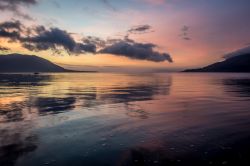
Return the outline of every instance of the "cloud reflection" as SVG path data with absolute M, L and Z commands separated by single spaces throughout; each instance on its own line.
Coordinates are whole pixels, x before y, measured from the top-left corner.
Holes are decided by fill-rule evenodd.
M 73 78 L 69 75 L 41 75 L 23 74 L 7 75 L 3 74 L 0 78 L 0 90 L 3 95 L 0 105 L 0 116 L 1 122 L 6 122 L 21 121 L 27 119 L 30 115 L 31 111 L 34 117 L 51 114 L 56 114 L 74 110 L 74 109 L 91 108 L 107 104 L 123 104 L 125 109 L 128 110 L 127 115 L 133 117 L 147 118 L 147 113 L 137 106 L 132 104 L 132 102 L 136 102 L 153 100 L 158 95 L 168 95 L 171 84 L 171 78 L 167 76 L 166 80 L 155 80 L 150 77 L 159 78 L 153 75 L 146 75 L 142 77 L 137 81 L 133 80 L 139 78 L 134 75 L 110 75 L 114 78 L 111 80 L 103 80 L 103 75 L 93 74 L 90 75 L 86 74 L 81 78 L 77 78 L 80 74 Z M 71 79 L 76 79 L 73 84 L 70 81 Z M 85 82 L 87 78 L 89 82 Z M 10 88 L 7 92 L 6 88 Z M 19 96 L 21 92 L 23 96 Z
M 233 93 L 234 97 L 235 95 L 237 96 L 241 96 L 250 97 L 250 79 L 226 79 L 222 81 L 225 86 L 226 91 L 229 92 Z
M 72 97 L 61 98 L 57 98 L 53 97 L 55 98 L 37 98 L 34 106 L 38 108 L 40 114 L 50 114 L 50 113 L 54 114 L 62 112 L 69 110 L 73 110 L 74 108 L 74 104 L 76 101 L 76 99 Z
M 51 77 L 52 76 L 46 75 L 42 75 L 24 74 L 0 74 L 0 86 L 6 86 L 4 87 L 13 86 L 45 86 L 46 84 L 46 82 L 50 81 Z

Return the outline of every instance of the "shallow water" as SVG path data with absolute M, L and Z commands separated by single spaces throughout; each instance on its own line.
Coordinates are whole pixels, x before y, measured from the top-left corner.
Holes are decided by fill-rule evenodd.
M 90 165 L 174 165 L 250 165 L 250 74 L 223 73 L 219 74 L 200 73 L 138 74 L 86 73 L 68 74 L 43 74 L 39 75 L 17 74 L 0 75 L 0 166 L 65 165 Z

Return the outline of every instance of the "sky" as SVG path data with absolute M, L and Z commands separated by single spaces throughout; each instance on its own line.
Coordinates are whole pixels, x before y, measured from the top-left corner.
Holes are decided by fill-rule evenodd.
M 250 1 L 248 0 L 0 0 L 0 54 L 19 53 L 40 56 L 64 67 L 73 69 L 84 70 L 118 70 L 122 69 L 139 70 L 156 70 L 177 71 L 189 68 L 194 68 L 204 66 L 222 60 L 229 53 L 250 46 Z

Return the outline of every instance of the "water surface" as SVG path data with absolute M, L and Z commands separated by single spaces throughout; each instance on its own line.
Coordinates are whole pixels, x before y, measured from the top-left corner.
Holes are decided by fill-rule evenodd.
M 39 75 L 25 74 L 0 74 L 0 166 L 54 165 L 58 166 L 69 165 L 79 166 L 84 165 L 150 165 L 250 165 L 250 74 L 235 74 L 183 73 L 125 74 L 101 73 L 72 73 L 68 74 L 43 74 Z

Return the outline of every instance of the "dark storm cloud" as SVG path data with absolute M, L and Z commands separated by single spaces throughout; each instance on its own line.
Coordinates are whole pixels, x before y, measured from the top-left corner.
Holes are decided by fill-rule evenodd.
M 117 42 L 101 50 L 100 49 L 100 53 L 107 53 L 120 56 L 124 56 L 129 58 L 131 59 L 146 60 L 156 62 L 162 62 L 164 61 L 173 62 L 173 61 L 170 55 L 166 53 L 161 53 L 153 50 L 157 46 L 151 43 L 143 43 L 131 42 L 131 38 L 129 42 L 125 40 Z
M 29 20 L 33 20 L 33 18 L 27 14 L 21 12 L 19 8 L 21 7 L 19 6 L 28 6 L 37 4 L 37 0 L 0 0 L 0 10 L 4 11 L 8 11 L 13 12 L 13 13 L 15 16 L 23 18 Z
M 139 26 L 135 26 L 128 30 L 128 33 L 137 34 L 141 34 L 146 33 L 153 32 L 152 27 L 149 25 L 137 25 Z

